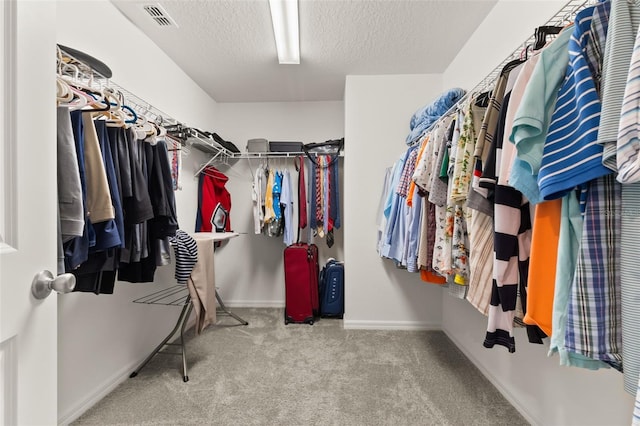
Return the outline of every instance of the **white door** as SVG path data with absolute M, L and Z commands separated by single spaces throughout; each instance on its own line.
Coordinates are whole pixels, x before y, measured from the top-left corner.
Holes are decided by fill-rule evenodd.
M 0 57 L 3 63 L 0 79 L 0 425 L 53 425 L 57 423 L 57 302 L 55 293 L 46 299 L 38 300 L 31 295 L 31 283 L 36 273 L 45 270 L 56 273 L 56 166 L 55 89 L 55 33 L 56 2 L 50 1 L 2 0 L 0 4 Z

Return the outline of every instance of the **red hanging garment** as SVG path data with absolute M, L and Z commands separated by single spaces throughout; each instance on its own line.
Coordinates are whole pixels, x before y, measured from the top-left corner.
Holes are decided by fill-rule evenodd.
M 230 194 L 225 187 L 228 177 L 214 167 L 210 166 L 204 169 L 200 177 L 198 217 L 196 221 L 196 232 L 231 232 L 230 220 L 231 198 Z
M 307 224 L 307 211 L 306 192 L 305 175 L 304 166 L 305 158 L 301 156 L 299 160 L 300 165 L 299 170 L 298 197 L 299 211 L 299 228 L 302 229 L 306 228 Z

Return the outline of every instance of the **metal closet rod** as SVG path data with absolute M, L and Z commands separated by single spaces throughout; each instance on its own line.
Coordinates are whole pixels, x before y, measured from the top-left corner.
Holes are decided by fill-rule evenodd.
M 535 44 L 536 38 L 535 33 L 521 44 L 509 55 L 501 62 L 475 86 L 467 92 L 433 124 L 411 143 L 412 146 L 418 143 L 423 139 L 424 135 L 428 133 L 446 117 L 460 106 L 472 94 L 481 92 L 489 88 L 495 81 L 500 74 L 503 68 L 510 62 L 521 57 L 522 53 L 527 49 L 527 46 Z M 543 26 L 563 26 L 572 21 L 576 13 L 587 5 L 597 3 L 597 0 L 570 0 L 547 21 Z
M 493 84 L 506 64 L 513 60 L 520 58 L 529 45 L 535 44 L 536 38 L 535 33 L 516 48 L 515 50 L 500 63 L 483 79 L 469 92 L 464 96 L 486 89 Z M 597 3 L 593 0 L 570 0 L 551 18 L 541 26 L 565 26 L 572 21 L 576 13 L 590 3 Z
M 227 162 L 230 159 L 249 159 L 290 158 L 297 158 L 308 154 L 304 152 L 243 152 L 239 153 L 231 152 L 223 148 L 217 152 L 195 172 L 194 177 L 196 177 L 205 169 L 217 161 Z M 327 155 L 331 154 L 313 153 L 314 156 Z M 338 157 L 344 157 L 344 153 L 342 150 L 338 155 Z

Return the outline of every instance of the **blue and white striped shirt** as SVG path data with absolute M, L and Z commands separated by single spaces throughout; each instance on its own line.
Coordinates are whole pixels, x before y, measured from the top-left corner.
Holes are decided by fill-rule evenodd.
M 544 147 L 542 162 L 538 178 L 538 183 L 542 197 L 547 200 L 561 198 L 575 187 L 607 174 L 612 171 L 602 165 L 602 155 L 603 147 L 597 141 L 601 105 L 593 77 L 591 73 L 587 56 L 592 50 L 587 47 L 592 41 L 589 36 L 594 7 L 584 9 L 577 14 L 574 31 L 569 42 L 569 63 L 565 79 L 560 89 Z
M 180 284 L 186 285 L 188 279 L 198 259 L 198 251 L 196 241 L 189 235 L 180 229 L 178 229 L 175 236 L 170 239 L 171 243 L 174 245 L 176 262 L 175 269 L 175 275 L 176 281 Z

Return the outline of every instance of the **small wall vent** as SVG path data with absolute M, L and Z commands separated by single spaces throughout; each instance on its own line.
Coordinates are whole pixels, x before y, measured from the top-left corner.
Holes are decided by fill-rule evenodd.
M 164 27 L 178 27 L 177 23 L 169 15 L 163 7 L 160 4 L 144 5 L 143 8 L 159 26 Z

